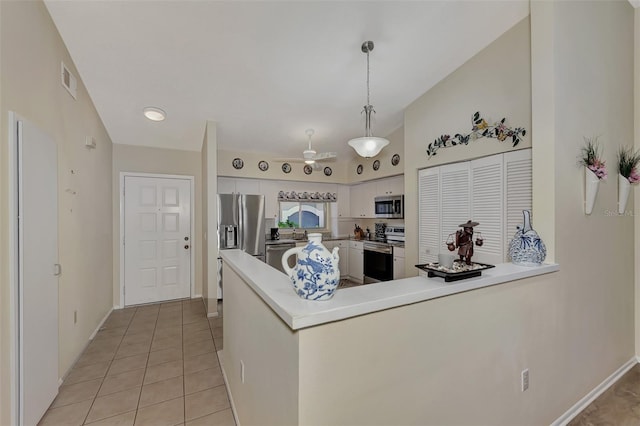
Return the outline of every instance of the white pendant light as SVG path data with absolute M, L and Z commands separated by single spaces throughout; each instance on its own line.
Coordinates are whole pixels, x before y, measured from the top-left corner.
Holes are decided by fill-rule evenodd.
M 364 106 L 365 120 L 365 136 L 352 139 L 347 143 L 354 148 L 359 155 L 366 158 L 373 157 L 379 154 L 384 147 L 390 143 L 387 139 L 373 136 L 371 130 L 371 112 L 375 113 L 375 111 L 370 103 L 369 74 L 369 53 L 374 49 L 374 43 L 371 41 L 366 41 L 362 44 L 361 51 L 367 55 L 367 105 Z

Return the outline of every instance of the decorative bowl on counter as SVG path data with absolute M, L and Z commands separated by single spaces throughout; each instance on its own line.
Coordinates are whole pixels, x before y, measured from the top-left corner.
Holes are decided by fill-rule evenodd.
M 428 273 L 428 277 L 440 277 L 444 278 L 445 282 L 450 282 L 475 277 L 481 276 L 482 271 L 488 269 L 496 267 L 493 265 L 474 262 L 469 265 L 457 258 L 453 263 L 452 267 L 448 268 L 437 263 L 430 263 L 415 265 L 418 268 Z

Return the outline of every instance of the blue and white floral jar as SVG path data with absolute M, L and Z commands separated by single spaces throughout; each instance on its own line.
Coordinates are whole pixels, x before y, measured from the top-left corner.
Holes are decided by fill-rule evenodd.
M 509 255 L 513 264 L 524 266 L 538 266 L 542 264 L 546 257 L 546 247 L 536 231 L 532 229 L 531 220 L 531 214 L 529 210 L 523 210 L 524 222 L 522 227 L 518 226 L 518 229 L 509 247 Z
M 302 299 L 322 301 L 330 299 L 339 285 L 340 280 L 338 246 L 331 252 L 321 243 L 322 235 L 318 233 L 308 234 L 308 242 L 306 246 L 302 247 L 291 248 L 284 253 L 282 259 L 282 265 L 286 274 L 290 277 L 296 292 Z M 289 267 L 287 260 L 290 256 L 295 254 L 299 257 L 294 268 Z

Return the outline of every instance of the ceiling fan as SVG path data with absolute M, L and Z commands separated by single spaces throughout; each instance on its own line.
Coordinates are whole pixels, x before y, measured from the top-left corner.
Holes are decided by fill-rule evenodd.
M 312 166 L 317 169 L 321 167 L 319 162 L 327 161 L 331 161 L 335 159 L 338 153 L 334 152 L 326 152 L 318 153 L 312 148 L 311 143 L 311 139 L 315 131 L 312 129 L 308 129 L 304 132 L 308 135 L 308 145 L 307 149 L 303 151 L 301 158 L 282 158 L 276 159 L 276 161 L 289 162 L 303 162 Z

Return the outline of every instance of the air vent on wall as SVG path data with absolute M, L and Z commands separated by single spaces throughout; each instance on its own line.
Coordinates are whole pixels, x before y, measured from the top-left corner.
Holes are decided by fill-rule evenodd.
M 67 90 L 74 99 L 77 99 L 76 95 L 77 87 L 77 81 L 75 77 L 69 70 L 64 63 L 61 63 L 61 83 Z

